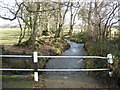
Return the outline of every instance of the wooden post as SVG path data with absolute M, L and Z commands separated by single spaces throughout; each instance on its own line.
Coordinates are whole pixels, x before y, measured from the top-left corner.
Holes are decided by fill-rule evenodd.
M 112 70 L 113 58 L 112 54 L 108 54 L 107 56 L 109 65 L 110 71 L 109 72 L 109 76 L 112 77 L 113 71 Z
M 38 57 L 36 56 L 38 56 L 37 52 L 33 52 L 33 56 L 34 64 L 34 81 L 38 82 L 38 73 L 37 69 Z

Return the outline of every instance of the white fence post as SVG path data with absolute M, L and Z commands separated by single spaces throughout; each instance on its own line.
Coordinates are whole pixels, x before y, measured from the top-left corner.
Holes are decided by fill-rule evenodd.
M 108 59 L 109 67 L 111 70 L 109 72 L 109 76 L 112 77 L 113 71 L 112 70 L 113 58 L 112 54 L 108 54 L 107 57 Z
M 35 71 L 34 72 L 34 81 L 38 82 L 38 73 L 37 69 L 38 57 L 37 58 L 38 54 L 37 52 L 33 52 L 33 58 L 35 66 L 34 64 Z

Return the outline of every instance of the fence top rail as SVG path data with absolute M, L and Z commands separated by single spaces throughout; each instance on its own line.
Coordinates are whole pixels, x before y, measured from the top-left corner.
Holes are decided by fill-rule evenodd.
M 109 59 L 107 57 L 95 56 L 38 56 L 38 58 L 94 58 L 105 59 Z
M 32 55 L 0 55 L 0 57 L 32 57 Z
M 108 57 L 94 56 L 36 56 L 39 58 L 93 58 L 104 59 L 108 59 Z M 34 57 L 31 55 L 0 55 L 0 57 Z
M 106 68 L 102 68 L 100 69 L 37 69 L 37 71 L 51 71 L 49 72 L 54 71 L 109 71 L 111 69 Z M 7 71 L 34 71 L 34 69 L 16 69 L 4 68 L 0 68 L 0 70 Z

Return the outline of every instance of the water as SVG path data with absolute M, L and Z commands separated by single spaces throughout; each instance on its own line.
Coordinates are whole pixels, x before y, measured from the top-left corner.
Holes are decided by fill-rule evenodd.
M 47 78 L 45 78 L 45 88 L 94 88 L 101 87 L 101 85 L 93 78 L 89 76 L 84 72 L 44 72 L 41 74 L 47 76 Z M 84 64 L 84 60 L 82 59 L 77 59 L 73 58 L 69 59 L 70 58 L 66 59 L 50 59 L 46 65 L 45 69 L 53 69 L 51 68 L 58 69 L 56 68 L 61 69 L 79 69 L 85 67 L 83 66 Z M 84 47 L 84 44 L 80 44 L 67 40 L 66 41 L 70 44 L 70 48 L 64 52 L 63 51 L 62 56 L 81 56 L 86 54 Z
M 71 58 L 72 59 L 66 58 L 68 59 L 50 59 L 46 65 L 46 67 L 44 68 L 49 69 L 76 69 L 83 68 L 84 59 L 83 61 L 83 59 L 79 59 Z M 62 56 L 80 56 L 85 55 L 85 53 L 84 44 L 78 44 L 69 40 L 65 40 L 70 44 L 70 48 L 64 52 L 63 51 Z M 68 76 L 73 75 L 71 76 L 75 75 L 79 75 L 83 73 L 84 72 L 44 72 L 41 74 L 47 76 L 51 76 L 56 75 L 54 76 L 58 75 L 56 76 L 62 76 L 67 75 Z

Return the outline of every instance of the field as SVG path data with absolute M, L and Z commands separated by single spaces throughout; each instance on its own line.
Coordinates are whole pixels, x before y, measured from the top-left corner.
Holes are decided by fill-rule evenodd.
M 17 30 L 0 30 L 0 45 L 4 45 L 11 44 L 9 45 L 13 44 L 11 45 L 16 44 L 17 44 L 17 43 L 19 39 L 20 34 L 20 30 L 19 29 Z M 23 41 L 27 39 L 28 39 L 28 34 L 27 36 L 26 34 L 25 39 L 23 39 Z

